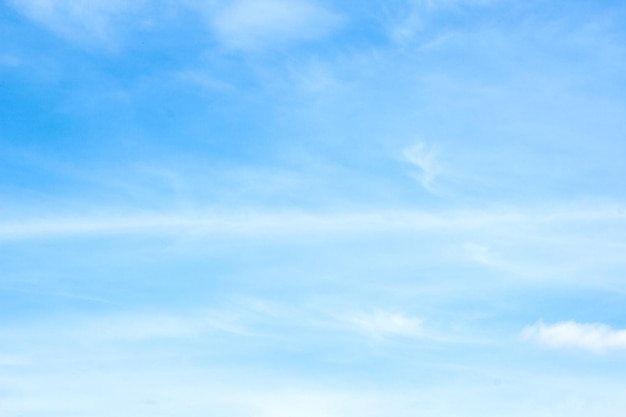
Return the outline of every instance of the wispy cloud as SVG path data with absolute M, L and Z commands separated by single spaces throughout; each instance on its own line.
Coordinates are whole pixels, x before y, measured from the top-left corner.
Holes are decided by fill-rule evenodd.
M 311 0 L 239 0 L 213 2 L 189 1 L 166 3 L 165 7 L 171 15 L 176 11 L 190 11 L 202 13 L 208 23 L 207 29 L 214 33 L 222 47 L 231 50 L 259 50 L 321 38 L 337 27 L 342 20 L 339 15 Z M 10 4 L 24 15 L 55 33 L 75 43 L 99 44 L 109 47 L 117 45 L 123 33 L 143 28 L 153 30 L 159 22 L 159 14 L 165 6 L 161 2 L 150 0 L 129 1 L 125 0 L 89 0 L 77 2 L 70 0 L 9 0 Z
M 506 225 L 517 226 L 545 225 L 582 222 L 587 223 L 610 221 L 623 221 L 626 217 L 626 211 L 620 206 L 613 205 L 582 208 L 570 207 L 566 209 L 514 209 L 427 211 L 402 209 L 317 211 L 244 209 L 229 212 L 212 209 L 154 213 L 144 212 L 83 216 L 79 215 L 63 216 L 47 216 L 0 221 L 0 240 L 9 240 L 87 236 L 165 234 L 182 234 L 194 236 L 229 235 L 233 236 L 342 234 L 351 233 L 409 232 L 423 230 L 473 230 Z M 487 249 L 483 246 L 471 243 L 465 248 L 471 256 L 484 261 Z
M 237 417 L 502 416 L 621 416 L 625 414 L 626 328 L 618 314 L 625 297 L 626 208 L 621 177 L 625 178 L 625 9 L 610 2 L 508 2 L 496 0 L 387 0 L 369 1 L 285 0 L 6 0 L 0 7 L 0 70 L 7 91 L 0 102 L 0 143 L 0 408 L 7 417 L 50 415 L 126 416 L 211 414 Z M 559 355 L 558 361 L 536 361 L 509 338 L 544 353 Z M 599 361 L 593 352 L 611 352 Z
M 597 352 L 619 349 L 626 349 L 626 330 L 614 329 L 608 325 L 595 323 L 589 324 L 580 323 L 573 321 L 567 321 L 553 324 L 546 324 L 542 322 L 537 323 L 524 329 L 521 334 L 523 338 L 534 341 L 551 348 L 575 348 Z
M 348 318 L 348 322 L 355 326 L 357 330 L 370 336 L 383 338 L 395 336 L 416 337 L 421 335 L 422 331 L 422 319 L 406 315 L 400 312 L 391 311 L 383 309 L 377 309 L 372 312 L 354 314 Z
M 258 50 L 291 44 L 295 42 L 312 40 L 322 37 L 337 26 L 341 20 L 339 16 L 310 0 L 239 0 L 232 2 L 220 2 L 216 4 L 197 3 L 196 6 L 205 13 L 212 29 L 223 47 L 234 50 Z
M 128 15 L 141 9 L 147 3 L 142 0 L 135 1 L 119 0 L 87 0 L 83 1 L 61 0 L 9 0 L 10 4 L 26 16 L 46 27 L 50 30 L 66 38 L 79 43 L 89 42 L 111 46 L 116 40 L 119 21 Z
M 436 152 L 434 146 L 429 146 L 422 142 L 418 142 L 404 149 L 402 153 L 403 160 L 411 164 L 420 170 L 416 173 L 412 174 L 427 191 L 434 192 L 434 179 L 442 172 L 436 159 Z
M 389 38 L 394 42 L 402 44 L 409 42 L 416 38 L 424 28 L 429 25 L 433 13 L 447 11 L 457 9 L 461 7 L 473 7 L 486 6 L 494 2 L 492 0 L 401 0 L 395 1 L 387 2 L 384 15 L 387 19 L 385 24 Z

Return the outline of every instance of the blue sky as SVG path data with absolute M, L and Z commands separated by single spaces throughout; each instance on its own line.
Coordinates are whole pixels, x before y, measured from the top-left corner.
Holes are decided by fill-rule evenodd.
M 361 417 L 622 416 L 626 413 L 626 185 L 626 6 L 618 1 L 379 0 L 335 2 L 320 0 L 88 0 L 5 0 L 0 3 L 0 404 L 4 417 L 103 416 Z

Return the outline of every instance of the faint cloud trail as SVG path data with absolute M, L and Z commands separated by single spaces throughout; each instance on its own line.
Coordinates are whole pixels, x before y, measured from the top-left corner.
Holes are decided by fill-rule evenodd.
M 436 160 L 436 152 L 434 146 L 428 146 L 422 142 L 418 142 L 404 149 L 402 153 L 403 160 L 418 168 L 421 171 L 413 176 L 417 179 L 424 189 L 432 193 L 435 193 L 434 185 L 434 181 L 441 171 Z
M 553 324 L 546 324 L 541 321 L 533 325 L 524 328 L 521 335 L 524 339 L 535 341 L 542 345 L 555 349 L 570 348 L 575 348 L 600 353 L 610 350 L 621 350 L 626 349 L 626 329 L 614 329 L 606 324 L 594 323 L 590 324 L 580 323 L 573 321 L 566 321 Z

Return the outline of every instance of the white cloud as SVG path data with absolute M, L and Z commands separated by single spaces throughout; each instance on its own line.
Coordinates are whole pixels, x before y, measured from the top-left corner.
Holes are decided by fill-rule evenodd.
M 116 24 L 119 18 L 124 16 L 141 8 L 145 2 L 141 0 L 134 1 L 122 0 L 84 0 L 80 1 L 68 0 L 10 0 L 11 4 L 19 11 L 29 18 L 43 25 L 52 31 L 64 37 L 80 43 L 87 42 L 94 42 L 109 45 L 113 43 L 116 36 Z
M 531 326 L 526 327 L 522 332 L 522 336 L 526 339 L 532 340 L 552 348 L 576 348 L 598 352 L 614 349 L 626 349 L 626 330 L 616 330 L 605 324 L 583 324 L 572 321 L 566 321 L 553 324 L 547 324 L 539 322 Z
M 220 236 L 278 236 L 301 235 L 326 235 L 411 232 L 429 230 L 479 230 L 487 231 L 493 228 L 501 231 L 503 226 L 530 227 L 539 225 L 544 229 L 551 224 L 611 222 L 620 222 L 626 219 L 626 211 L 620 206 L 571 208 L 566 209 L 504 210 L 446 211 L 434 212 L 411 210 L 368 210 L 317 212 L 286 210 L 240 210 L 228 212 L 207 209 L 182 212 L 150 213 L 140 212 L 83 216 L 76 214 L 55 217 L 51 214 L 37 218 L 17 218 L 0 220 L 0 241 L 43 238 L 57 238 L 81 236 L 134 235 L 179 235 L 203 237 Z M 483 248 L 469 246 L 469 253 L 475 255 L 485 254 Z
M 240 0 L 232 2 L 222 2 L 216 7 L 203 5 L 212 28 L 222 45 L 228 49 L 243 50 L 259 50 L 271 46 L 316 39 L 325 35 L 340 23 L 340 18 L 333 13 L 310 1 L 302 0 Z
M 196 12 L 204 16 L 208 23 L 208 29 L 215 34 L 220 44 L 227 49 L 244 50 L 259 50 L 269 47 L 316 39 L 324 36 L 341 22 L 341 17 L 311 0 L 263 0 L 207 1 L 187 0 L 163 3 L 152 0 L 84 0 L 80 1 L 66 0 L 8 0 L 14 8 L 29 18 L 61 36 L 74 42 L 114 46 L 118 43 L 120 34 L 138 27 L 152 28 L 160 10 L 165 7 Z
M 449 11 L 461 7 L 483 7 L 493 3 L 493 0 L 399 0 L 401 1 L 388 2 L 385 10 L 387 19 L 386 25 L 388 35 L 392 41 L 402 44 L 410 41 L 416 38 L 426 25 L 432 13 Z
M 314 213 L 282 211 L 271 212 L 241 211 L 232 213 L 178 214 L 174 213 L 161 215 L 152 214 L 101 216 L 80 218 L 48 219 L 8 222 L 0 223 L 0 240 L 7 240 L 54 237 L 124 235 L 130 234 L 147 235 L 153 234 L 203 236 L 271 236 L 333 234 L 404 231 L 460 227 L 472 227 L 487 221 L 482 215 L 446 214 L 436 214 L 420 212 L 360 212 Z M 488 222 L 496 222 L 503 219 L 490 215 Z
M 399 312 L 395 312 L 386 310 L 379 309 L 370 313 L 361 313 L 353 315 L 347 320 L 360 331 L 375 337 L 398 336 L 416 337 L 420 335 L 422 331 L 422 320 L 418 318 L 412 317 Z
M 433 190 L 433 183 L 435 179 L 441 172 L 436 160 L 436 153 L 433 146 L 428 146 L 422 142 L 418 142 L 413 145 L 403 150 L 402 154 L 403 160 L 413 165 L 421 171 L 415 175 L 414 175 L 425 189 L 432 192 Z

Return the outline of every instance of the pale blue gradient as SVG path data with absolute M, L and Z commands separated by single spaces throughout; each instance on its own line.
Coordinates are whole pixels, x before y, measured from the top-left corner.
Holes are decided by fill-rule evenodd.
M 616 1 L 383 0 L 340 2 L 317 0 L 156 1 L 98 0 L 5 0 L 0 3 L 0 408 L 2 416 L 110 416 L 357 417 L 623 416 L 626 412 L 626 185 L 626 6 Z

